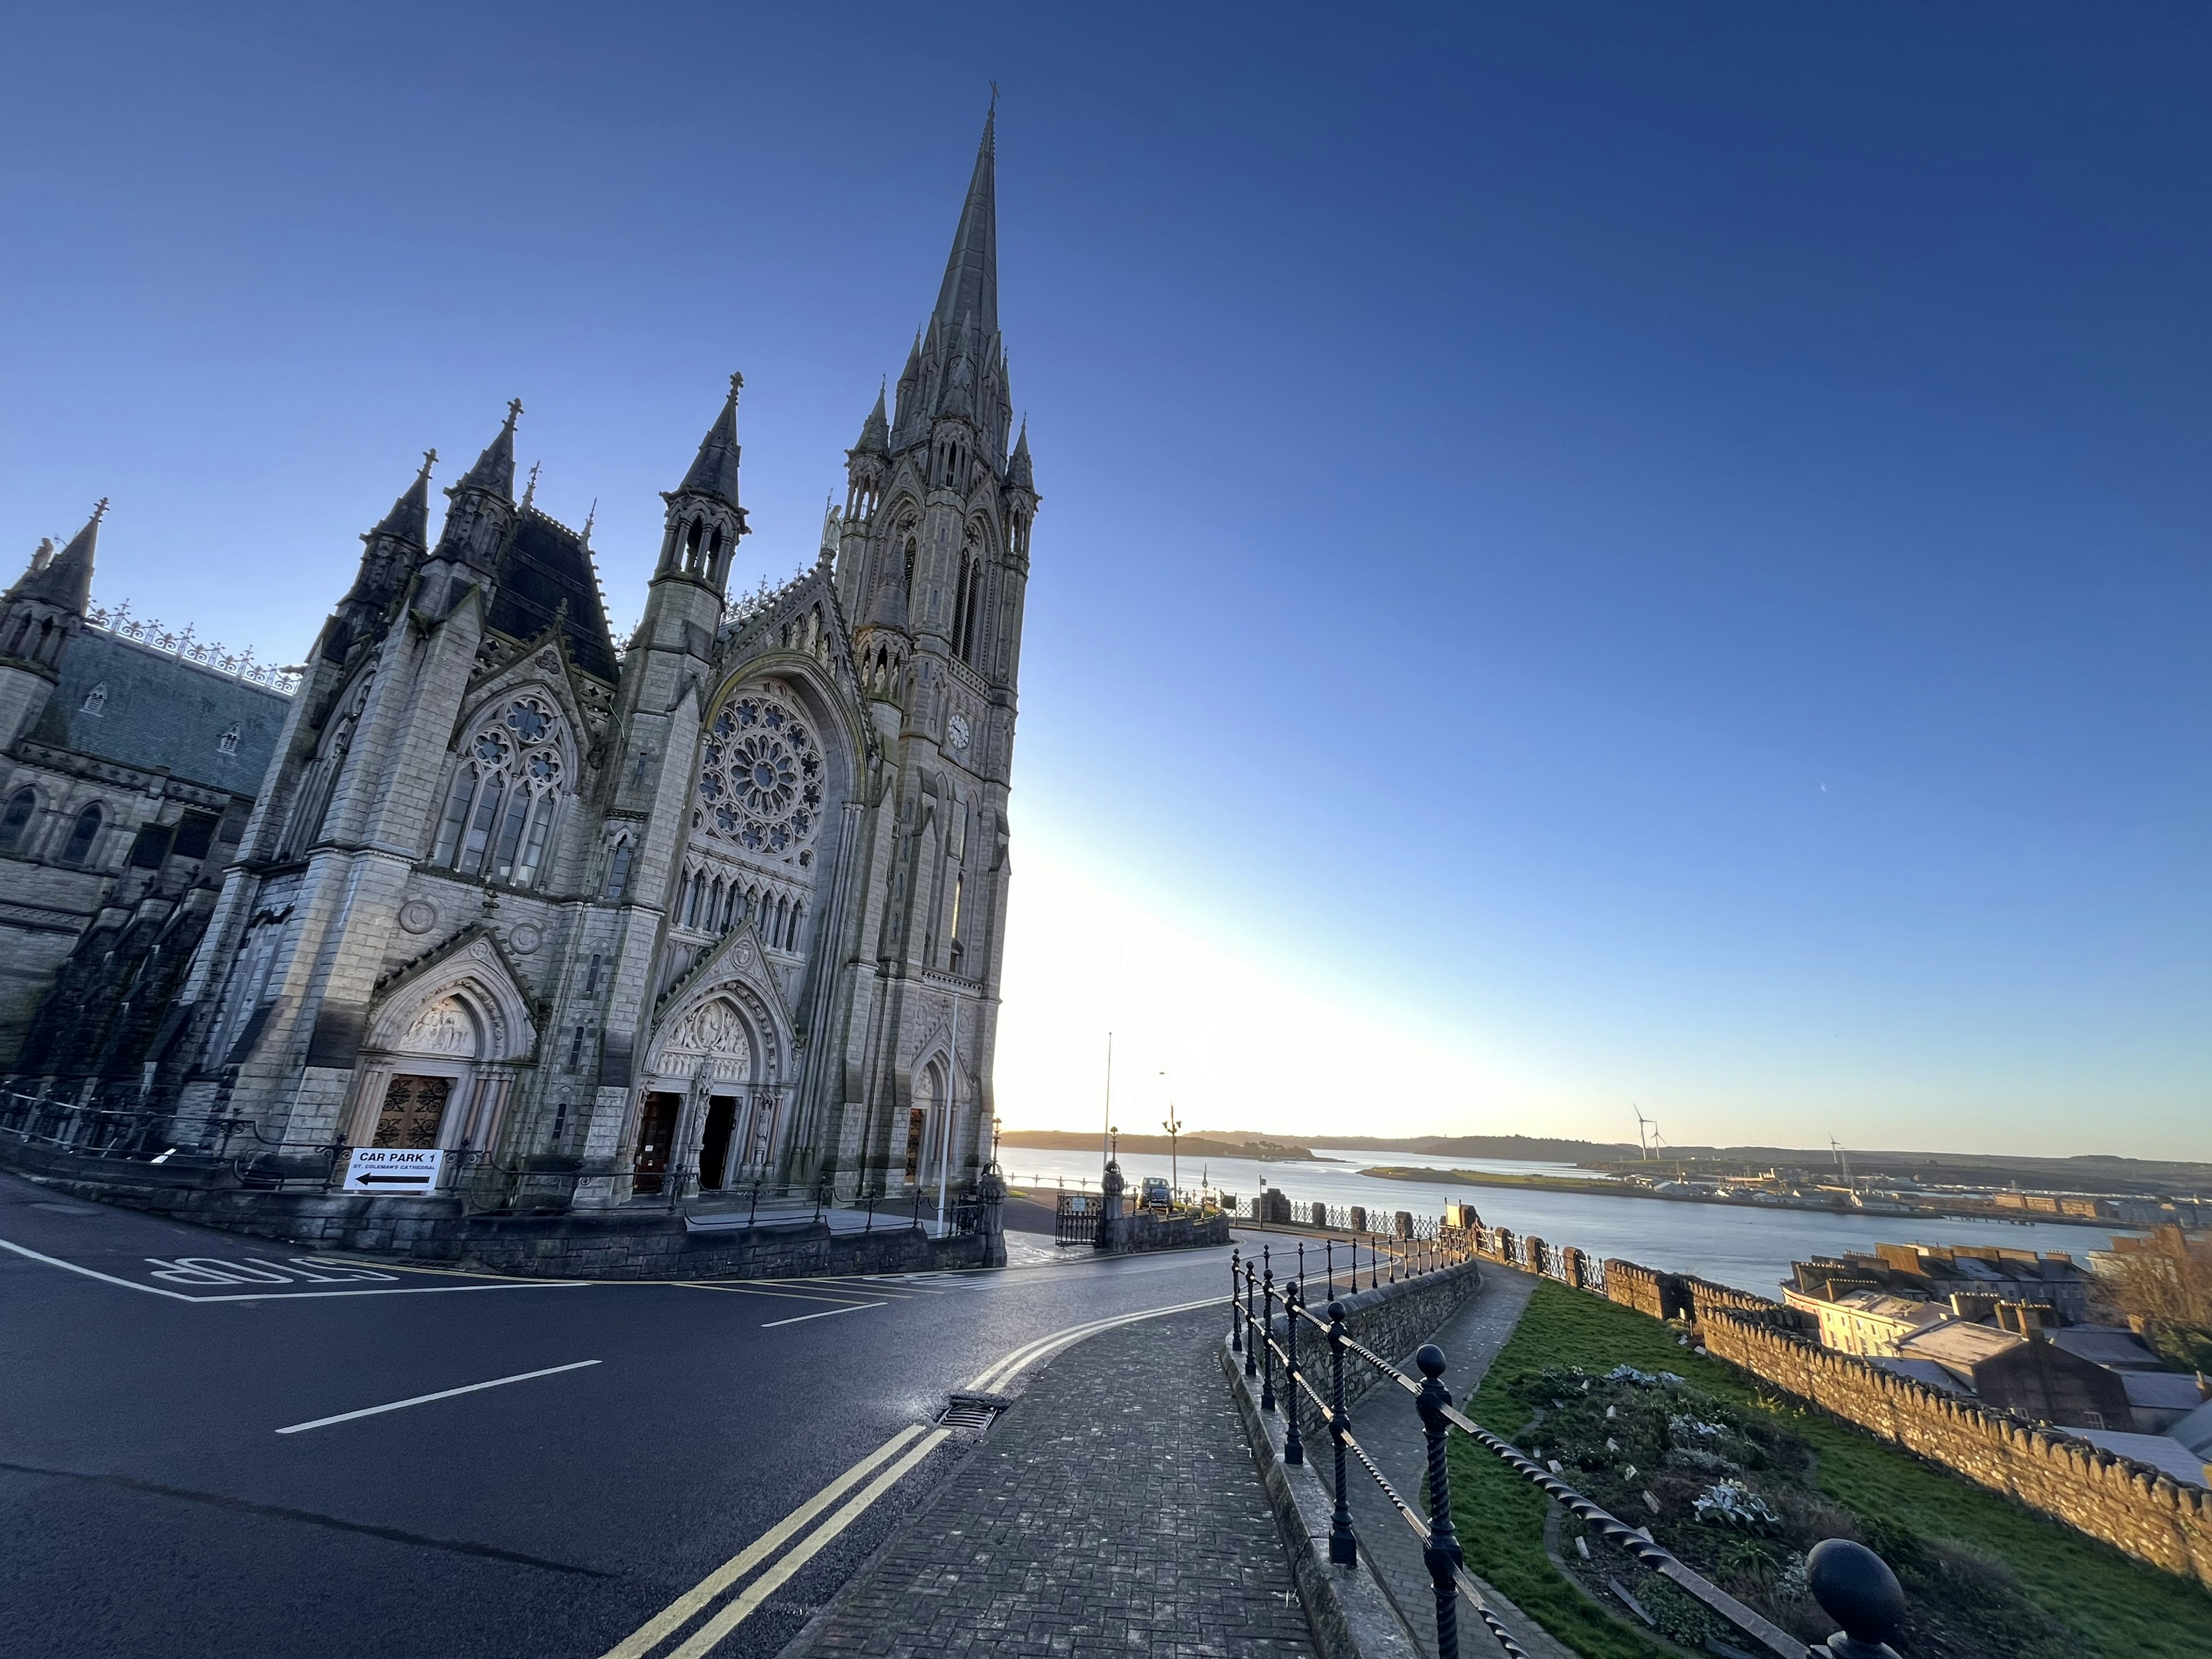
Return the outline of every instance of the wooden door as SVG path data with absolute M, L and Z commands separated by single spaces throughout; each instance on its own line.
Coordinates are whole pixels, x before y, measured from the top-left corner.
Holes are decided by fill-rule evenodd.
M 416 1150 L 434 1149 L 438 1143 L 438 1134 L 452 1090 L 452 1079 L 402 1074 L 395 1076 L 388 1083 L 372 1142 L 373 1147 Z
M 906 1179 L 910 1183 L 915 1181 L 919 1172 L 927 1114 L 924 1109 L 914 1108 L 910 1109 L 904 1166 Z
M 655 1092 L 647 1095 L 641 1112 L 632 1190 L 641 1194 L 662 1192 L 670 1160 L 681 1097 L 672 1093 Z

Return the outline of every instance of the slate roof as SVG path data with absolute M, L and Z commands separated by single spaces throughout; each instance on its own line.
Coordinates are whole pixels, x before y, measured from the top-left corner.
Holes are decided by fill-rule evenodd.
M 2055 1345 L 2094 1363 L 2113 1369 L 2163 1370 L 2165 1363 L 2153 1349 L 2131 1330 L 2116 1327 L 2084 1325 L 2057 1328 L 2045 1334 Z
M 487 626 L 517 641 L 532 640 L 552 624 L 566 600 L 564 638 L 572 658 L 582 671 L 611 685 L 617 678 L 615 654 L 590 554 L 582 536 L 533 508 L 524 508 L 500 561 Z
M 2067 1432 L 2122 1456 L 2161 1469 L 2175 1480 L 2201 1487 L 2209 1484 L 2205 1460 L 2169 1437 L 2116 1431 L 2069 1429 Z
M 2129 1371 L 2119 1372 L 2130 1406 L 2191 1413 L 2205 1402 L 2194 1374 L 2167 1371 Z
M 176 777 L 250 798 L 258 794 L 290 708 L 290 696 L 89 627 L 73 638 L 61 654 L 59 681 L 30 737 L 35 742 L 146 770 L 165 770 Z M 240 734 L 235 753 L 222 753 L 220 739 L 234 726 Z M 95 688 L 106 688 L 96 713 L 84 708 Z
M 1886 1370 L 1918 1381 L 1942 1392 L 1955 1395 L 1971 1394 L 1972 1390 L 1943 1366 L 1932 1360 L 1873 1357 L 1867 1363 Z
M 2167 1435 L 2205 1458 L 2212 1458 L 2212 1401 L 2208 1401 L 2168 1428 Z

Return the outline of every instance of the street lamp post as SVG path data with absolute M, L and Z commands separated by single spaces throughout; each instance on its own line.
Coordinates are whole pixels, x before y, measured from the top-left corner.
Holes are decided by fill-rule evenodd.
M 1171 1176 L 1170 1190 L 1170 1206 L 1176 1202 L 1175 1194 L 1179 1188 L 1179 1167 L 1177 1162 L 1177 1139 L 1181 1125 L 1171 1100 L 1169 1116 L 1163 1121 L 1163 1127 L 1168 1132 L 1170 1140 Z

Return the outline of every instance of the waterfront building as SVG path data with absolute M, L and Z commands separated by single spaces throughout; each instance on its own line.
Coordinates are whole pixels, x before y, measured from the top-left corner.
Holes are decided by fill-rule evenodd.
M 817 562 L 782 586 L 731 602 L 742 537 L 738 376 L 672 489 L 640 625 L 619 645 L 609 630 L 586 524 L 572 530 L 514 489 L 519 402 L 429 523 L 430 459 L 368 532 L 351 583 L 311 647 L 297 690 L 238 728 L 240 778 L 222 799 L 177 763 L 217 824 L 199 868 L 204 915 L 168 1014 L 128 1073 L 16 1070 L 16 1087 L 158 1104 L 181 1125 L 238 1122 L 294 1158 L 333 1145 L 445 1150 L 487 1202 L 527 1192 L 582 1207 L 665 1202 L 756 1181 L 854 1190 L 961 1184 L 986 1158 L 1009 864 L 1006 810 L 1035 489 L 1026 429 L 1018 432 L 998 319 L 994 129 L 987 121 L 939 294 L 888 403 L 879 392 L 844 461 L 843 505 L 825 515 Z M 57 568 L 75 571 L 66 551 L 9 596 L 42 641 L 72 627 Z M 80 790 L 33 801 L 40 840 L 72 868 Z M 91 635 L 15 671 L 78 695 L 67 665 Z M 102 829 L 106 857 L 139 818 Z

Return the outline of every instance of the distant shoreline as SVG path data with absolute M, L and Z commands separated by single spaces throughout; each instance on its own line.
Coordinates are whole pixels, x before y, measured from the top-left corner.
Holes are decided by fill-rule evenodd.
M 1177 1156 L 1182 1158 L 1237 1158 L 1267 1163 L 1310 1162 L 1326 1164 L 1347 1162 L 1318 1155 L 1307 1146 L 1269 1140 L 1231 1142 L 1211 1137 L 1183 1135 L 1171 1142 L 1167 1135 L 1124 1133 L 1117 1137 L 1117 1151 L 1135 1155 Z M 1001 1147 L 1054 1151 L 1103 1151 L 1103 1134 L 1098 1133 L 1030 1130 L 1005 1132 L 997 1141 Z
M 1358 1170 L 1361 1176 L 1382 1180 L 1576 1194 L 1676 1203 L 1715 1205 L 1741 1211 L 1774 1210 L 1838 1216 L 1875 1217 L 1899 1221 L 1931 1220 L 1971 1220 L 2023 1224 L 2071 1224 L 2111 1232 L 2140 1231 L 2106 1219 L 2055 1215 L 2019 1216 L 1954 1207 L 1900 1210 L 1869 1209 L 1789 1199 L 1759 1202 L 1704 1194 L 1666 1194 L 1629 1182 L 1545 1175 L 1377 1165 Z

